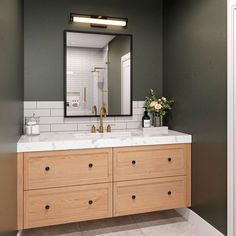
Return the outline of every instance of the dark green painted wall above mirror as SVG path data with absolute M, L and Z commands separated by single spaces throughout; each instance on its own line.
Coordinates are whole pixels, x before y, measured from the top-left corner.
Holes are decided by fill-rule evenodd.
M 78 30 L 132 34 L 133 36 L 133 76 L 134 80 L 133 87 L 133 100 L 143 100 L 150 88 L 153 88 L 162 94 L 162 0 L 150 0 L 142 2 L 135 2 L 132 0 L 120 1 L 116 0 L 112 1 L 108 0 L 60 0 L 62 1 L 54 0 L 25 0 L 24 5 L 25 17 L 24 21 L 25 41 L 25 81 L 24 90 L 25 100 L 54 101 L 63 101 L 63 32 L 65 29 L 72 30 Z M 82 27 L 75 24 L 72 25 L 68 23 L 70 12 L 94 15 L 98 14 L 121 17 L 128 17 L 128 29 L 115 28 L 113 29 L 103 29 L 91 28 L 87 26 Z

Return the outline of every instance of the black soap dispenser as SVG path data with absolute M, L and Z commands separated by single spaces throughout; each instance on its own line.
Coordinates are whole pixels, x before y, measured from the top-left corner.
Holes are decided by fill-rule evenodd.
M 142 118 L 142 127 L 145 128 L 150 128 L 151 126 L 151 120 L 149 115 L 148 114 L 147 108 L 145 108 L 144 114 Z

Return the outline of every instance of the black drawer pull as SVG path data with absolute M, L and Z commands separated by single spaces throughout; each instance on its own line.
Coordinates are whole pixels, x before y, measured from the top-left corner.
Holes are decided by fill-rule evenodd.
M 48 167 L 47 165 L 45 168 L 45 171 L 49 171 L 50 169 L 49 165 Z
M 171 191 L 168 191 L 168 192 L 169 197 L 172 193 Z
M 88 203 L 91 205 L 93 204 L 93 201 L 91 200 L 90 199 Z
M 134 161 L 133 159 L 132 164 L 135 165 L 136 163 L 135 159 Z
M 49 204 L 48 206 L 47 204 L 45 207 L 46 210 L 49 210 L 50 208 Z
M 132 195 L 132 198 L 133 200 L 137 198 L 136 197 L 135 195 Z
M 168 158 L 168 162 L 171 162 L 172 160 L 172 158 Z
M 88 166 L 90 167 L 88 168 L 92 168 L 93 166 L 93 164 L 91 162 Z

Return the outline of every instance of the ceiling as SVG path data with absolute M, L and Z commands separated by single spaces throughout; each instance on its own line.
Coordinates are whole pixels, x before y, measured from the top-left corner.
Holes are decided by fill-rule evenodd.
M 85 33 L 71 32 L 67 32 L 67 46 L 72 47 L 79 47 L 98 48 L 103 48 L 116 36 L 112 35 L 94 34 Z

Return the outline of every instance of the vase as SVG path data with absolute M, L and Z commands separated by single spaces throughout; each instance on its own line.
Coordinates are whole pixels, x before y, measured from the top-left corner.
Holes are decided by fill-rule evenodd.
M 156 114 L 154 114 L 153 117 L 153 126 L 156 127 L 162 127 L 163 125 L 163 116 L 160 116 Z

